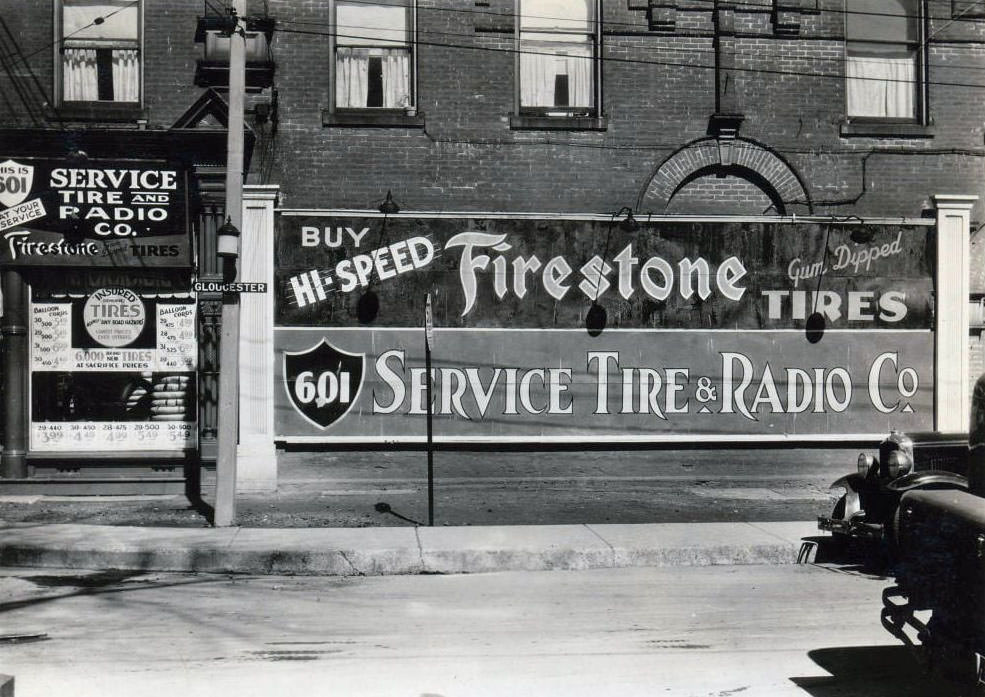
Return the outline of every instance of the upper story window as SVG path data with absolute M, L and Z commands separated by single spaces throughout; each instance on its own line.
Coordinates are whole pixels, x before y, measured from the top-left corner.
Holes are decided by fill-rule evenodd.
M 922 101 L 921 56 L 921 0 L 846 0 L 846 80 L 847 116 L 853 118 L 915 122 L 921 120 Z
M 61 102 L 97 102 L 138 104 L 141 100 L 140 32 L 140 0 L 61 0 L 58 12 L 61 87 Z
M 597 77 L 598 33 L 595 0 L 519 0 L 519 104 L 521 113 L 555 116 L 591 116 L 597 113 Z
M 335 107 L 342 109 L 399 109 L 414 106 L 412 34 L 413 20 L 411 0 L 384 0 L 377 2 L 338 0 L 335 4 Z

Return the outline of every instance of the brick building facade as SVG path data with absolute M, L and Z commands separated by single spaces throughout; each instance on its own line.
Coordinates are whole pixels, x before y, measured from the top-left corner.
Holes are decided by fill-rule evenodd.
M 590 0 L 572 3 L 525 0 L 390 0 L 374 3 L 339 0 L 269 0 L 249 3 L 253 36 L 276 24 L 254 61 L 272 65 L 247 96 L 247 122 L 256 141 L 247 182 L 277 187 L 279 211 L 375 211 L 389 190 L 405 215 L 595 216 L 598 229 L 630 209 L 639 221 L 725 217 L 761 221 L 902 222 L 935 217 L 935 194 L 981 195 L 985 174 L 985 10 L 958 0 L 905 0 L 882 3 L 863 0 Z M 0 119 L 10 127 L 74 133 L 90 130 L 120 133 L 188 128 L 222 131 L 223 78 L 202 78 L 207 40 L 195 35 L 198 17 L 220 17 L 221 2 L 194 0 L 106 0 L 103 14 L 137 10 L 136 35 L 91 38 L 93 24 L 64 36 L 73 0 L 29 4 L 1 0 L 5 60 L 0 66 Z M 75 52 L 109 47 L 115 52 L 103 62 L 105 94 L 85 105 L 66 98 Z M 109 99 L 110 65 L 124 49 L 139 52 L 139 99 Z M 981 199 L 971 208 L 971 298 L 985 296 L 985 238 L 974 222 L 983 218 Z M 970 376 L 985 370 L 981 329 L 971 328 Z M 888 92 L 884 109 L 868 99 L 877 90 Z M 553 64 L 555 52 L 565 54 L 566 69 Z
M 985 66 L 985 23 L 982 12 L 955 0 L 920 2 L 922 51 L 917 88 L 920 114 L 901 124 L 854 121 L 846 113 L 846 25 L 867 11 L 846 9 L 845 0 L 772 0 L 651 2 L 610 0 L 599 4 L 597 104 L 594 117 L 531 120 L 518 117 L 515 0 L 416 2 L 412 73 L 417 117 L 384 121 L 335 118 L 332 95 L 333 6 L 330 0 L 269 0 L 250 9 L 277 21 L 270 54 L 276 66 L 277 126 L 253 124 L 261 140 L 250 181 L 279 184 L 282 206 L 366 208 L 388 189 L 412 210 L 482 210 L 604 213 L 625 206 L 655 214 L 774 214 L 778 203 L 786 214 L 848 216 L 918 216 L 932 206 L 929 197 L 935 191 L 979 192 L 983 178 L 982 70 Z M 133 128 L 143 119 L 149 129 L 170 128 L 204 90 L 193 82 L 204 45 L 195 42 L 196 18 L 215 11 L 216 3 L 170 0 L 140 2 L 143 91 L 138 105 L 102 120 L 110 111 L 81 112 L 59 103 L 56 62 L 60 55 L 53 3 L 21 3 L 5 0 L 3 16 L 8 32 L 0 115 L 7 126 Z M 719 136 L 714 114 L 738 115 L 738 126 Z M 723 166 L 717 143 L 734 137 L 732 164 Z M 270 101 L 268 88 L 250 101 Z M 985 282 L 976 263 L 976 288 Z
M 918 215 L 929 206 L 927 184 L 957 190 L 982 181 L 982 133 L 980 71 L 985 65 L 985 26 L 943 2 L 929 2 L 925 123 L 868 126 L 849 122 L 845 104 L 845 6 L 843 2 L 779 3 L 764 0 L 724 3 L 707 1 L 668 3 L 606 2 L 601 5 L 601 116 L 593 123 L 524 124 L 517 118 L 514 0 L 483 3 L 419 3 L 417 11 L 417 107 L 424 124 L 386 129 L 336 125 L 330 116 L 331 6 L 326 3 L 270 3 L 279 25 L 275 44 L 281 119 L 276 139 L 281 157 L 272 172 L 287 206 L 359 208 L 378 198 L 382 187 L 419 210 L 611 211 L 625 205 L 640 211 L 687 213 L 772 213 L 771 203 L 734 180 L 762 176 L 783 196 L 784 213 L 829 215 Z M 736 162 L 722 181 L 717 170 L 675 191 L 689 168 L 718 165 L 717 153 L 704 152 L 715 113 L 740 114 Z M 696 156 L 678 173 L 669 172 L 675 155 L 686 160 L 689 150 Z M 798 181 L 783 185 L 783 170 L 792 173 Z

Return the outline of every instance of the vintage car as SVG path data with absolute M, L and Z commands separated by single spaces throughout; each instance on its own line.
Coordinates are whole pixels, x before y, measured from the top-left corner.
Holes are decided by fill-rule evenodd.
M 895 570 L 896 584 L 883 591 L 882 625 L 891 633 L 914 650 L 917 659 L 927 667 L 932 675 L 957 684 L 953 693 L 968 696 L 985 696 L 985 376 L 981 376 L 976 383 L 972 396 L 970 429 L 967 448 L 964 454 L 966 488 L 906 492 L 901 498 L 895 531 L 897 548 Z
M 883 593 L 882 623 L 887 630 L 918 651 L 917 655 L 933 674 L 964 685 L 963 695 L 985 695 L 985 456 L 985 447 L 972 448 L 969 490 L 912 491 L 902 496 L 899 526 L 899 561 L 896 568 L 896 586 L 888 588 Z M 929 619 L 916 615 L 923 610 L 930 610 Z
M 857 471 L 840 478 L 832 484 L 832 488 L 842 487 L 846 492 L 837 500 L 831 516 L 818 516 L 818 527 L 842 540 L 857 539 L 873 540 L 895 545 L 895 528 L 901 495 L 907 491 L 930 489 L 948 489 L 967 490 L 968 441 L 965 436 L 934 433 L 917 433 L 909 435 L 893 431 L 879 444 L 878 457 L 863 452 L 857 459 Z

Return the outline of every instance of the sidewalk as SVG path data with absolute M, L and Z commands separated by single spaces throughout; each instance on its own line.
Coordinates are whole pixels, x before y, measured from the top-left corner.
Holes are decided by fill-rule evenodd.
M 757 454 L 739 450 L 726 460 L 713 453 L 668 451 L 657 454 L 625 452 L 616 461 L 605 453 L 565 453 L 554 458 L 526 453 L 439 454 L 434 527 L 427 527 L 427 491 L 419 452 L 281 453 L 277 491 L 237 496 L 237 527 L 217 529 L 184 496 L 74 497 L 0 497 L 0 565 L 103 569 L 340 576 L 727 564 L 785 564 L 797 562 L 804 539 L 819 535 L 814 520 L 833 506 L 827 484 L 843 472 L 843 454 L 792 453 L 787 470 L 760 465 Z M 212 476 L 202 484 L 206 501 L 214 500 Z
M 512 526 L 326 528 L 263 529 L 259 528 L 176 528 L 59 524 L 16 524 L 0 529 L 0 566 L 17 566 L 222 573 L 355 576 L 367 575 L 475 573 L 514 570 L 570 570 L 643 566 L 688 566 L 742 564 L 788 564 L 797 562 L 804 540 L 817 534 L 814 522 L 771 522 L 767 523 L 691 523 Z

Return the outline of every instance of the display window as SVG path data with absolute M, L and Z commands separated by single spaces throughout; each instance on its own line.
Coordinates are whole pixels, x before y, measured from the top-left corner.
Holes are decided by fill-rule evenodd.
M 142 293 L 122 287 L 102 287 L 83 294 L 60 295 L 46 292 L 30 299 L 30 356 L 31 378 L 30 447 L 35 452 L 183 450 L 196 447 L 196 386 L 197 346 L 194 299 L 186 294 L 164 294 Z

